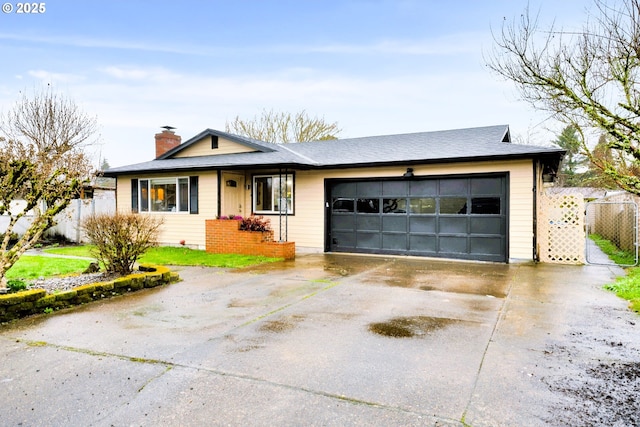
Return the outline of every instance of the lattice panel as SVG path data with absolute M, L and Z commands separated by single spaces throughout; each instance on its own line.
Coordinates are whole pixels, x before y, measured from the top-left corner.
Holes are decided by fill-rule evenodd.
M 538 220 L 538 237 L 540 261 L 552 263 L 573 264 L 581 264 L 585 262 L 585 239 L 584 216 L 585 206 L 582 194 L 574 194 L 552 195 L 543 194 L 539 199 Z

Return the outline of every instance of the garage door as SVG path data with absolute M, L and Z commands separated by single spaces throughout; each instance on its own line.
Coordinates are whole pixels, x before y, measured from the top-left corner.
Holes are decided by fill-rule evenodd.
M 430 178 L 430 179 L 335 181 L 328 182 L 329 209 L 328 250 L 336 252 L 349 252 L 414 255 L 505 262 L 507 258 L 507 175 L 492 175 Z

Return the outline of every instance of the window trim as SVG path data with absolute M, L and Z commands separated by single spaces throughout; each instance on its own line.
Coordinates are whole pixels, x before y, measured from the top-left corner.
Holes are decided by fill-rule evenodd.
M 273 173 L 257 174 L 252 176 L 252 194 L 251 196 L 252 212 L 261 215 L 277 215 L 281 214 L 290 216 L 295 214 L 295 172 L 290 172 L 288 173 Z M 256 182 L 256 178 L 267 178 L 278 179 L 282 177 L 287 183 L 289 176 L 291 179 L 291 190 L 290 205 L 290 209 L 278 211 L 274 209 L 270 210 L 259 210 L 256 208 L 258 195 L 258 186 Z M 272 198 L 271 196 L 272 207 L 275 201 L 275 187 L 272 186 L 271 190 Z M 284 200 L 289 200 L 289 197 Z M 285 189 L 286 191 L 286 184 Z
M 196 199 L 195 212 L 193 212 L 193 196 L 192 192 L 195 187 L 195 197 L 197 197 L 197 177 L 185 176 L 161 176 L 138 178 L 132 179 L 132 188 L 134 181 L 137 181 L 137 193 L 134 197 L 137 203 L 137 209 L 135 212 L 147 214 L 186 214 L 197 213 L 197 201 Z M 176 211 L 157 211 L 151 210 L 151 191 L 152 181 L 157 180 L 166 180 L 171 179 L 175 180 L 176 196 Z M 186 210 L 179 210 L 181 197 L 180 192 L 180 180 L 187 179 L 187 203 Z M 142 184 L 147 182 L 146 200 L 143 196 L 143 191 Z M 146 203 L 146 210 L 143 209 Z

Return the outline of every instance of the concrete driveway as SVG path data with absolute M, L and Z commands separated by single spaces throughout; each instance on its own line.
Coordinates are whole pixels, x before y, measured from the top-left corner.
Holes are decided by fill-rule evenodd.
M 563 417 L 572 424 L 571 408 L 578 409 L 573 397 L 556 386 L 594 363 L 625 363 L 638 355 L 637 316 L 626 309 L 626 302 L 600 289 L 620 272 L 608 267 L 470 263 L 417 259 L 315 254 L 299 256 L 296 260 L 237 271 L 201 268 L 176 268 L 184 281 L 173 285 L 88 305 L 52 315 L 42 315 L 0 327 L 0 396 L 2 403 L 1 425 L 130 426 L 274 425 L 499 426 L 559 424 Z

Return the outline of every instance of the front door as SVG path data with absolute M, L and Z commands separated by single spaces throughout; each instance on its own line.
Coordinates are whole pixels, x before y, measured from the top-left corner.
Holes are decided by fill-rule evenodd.
M 225 216 L 236 215 L 244 216 L 245 208 L 244 210 L 245 178 L 243 174 L 235 173 L 228 173 L 226 172 L 222 174 L 221 192 L 222 196 L 222 210 L 221 215 Z

